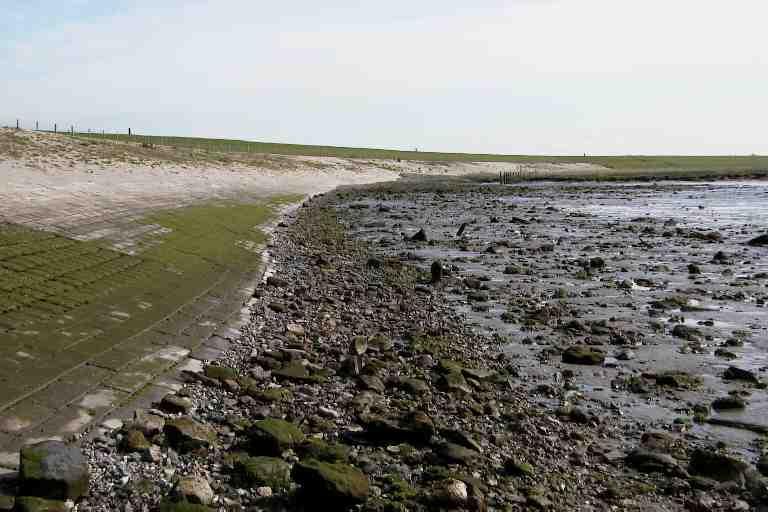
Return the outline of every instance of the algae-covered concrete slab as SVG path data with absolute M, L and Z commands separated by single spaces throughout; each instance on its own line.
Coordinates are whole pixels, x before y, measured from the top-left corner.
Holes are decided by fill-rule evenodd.
M 262 261 L 258 249 L 266 237 L 259 229 L 275 212 L 275 206 L 296 198 L 284 198 L 272 201 L 219 201 L 161 211 L 143 212 L 118 227 L 130 230 L 130 250 L 103 238 L 104 233 L 115 234 L 100 223 L 99 232 L 91 238 L 81 225 L 79 239 L 11 224 L 0 224 L 0 432 L 11 438 L 0 438 L 0 451 L 24 439 L 37 428 L 40 435 L 64 437 L 82 430 L 86 425 L 142 389 L 200 347 L 246 300 L 239 291 Z

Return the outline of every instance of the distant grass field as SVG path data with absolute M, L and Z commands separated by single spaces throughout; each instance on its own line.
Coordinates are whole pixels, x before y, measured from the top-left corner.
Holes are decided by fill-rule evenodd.
M 141 135 L 100 134 L 78 133 L 78 137 L 100 138 L 117 141 L 185 148 L 211 152 L 232 153 L 253 153 L 301 156 L 334 157 L 362 159 L 409 160 L 428 162 L 487 162 L 534 163 L 585 163 L 599 165 L 614 169 L 624 169 L 647 170 L 653 169 L 713 171 L 747 171 L 768 170 L 768 156 L 548 156 L 451 153 L 406 151 L 370 148 L 359 148 L 272 143 L 210 138 L 172 137 Z

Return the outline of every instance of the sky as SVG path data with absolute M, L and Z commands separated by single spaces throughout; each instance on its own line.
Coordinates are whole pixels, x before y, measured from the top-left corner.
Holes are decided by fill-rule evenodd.
M 308 144 L 514 154 L 768 154 L 768 47 L 764 27 L 768 12 L 766 0 L 472 0 L 389 0 L 385 2 L 294 0 L 271 2 L 257 0 L 4 0 L 0 15 L 0 70 L 0 124 L 12 125 L 18 117 L 25 127 L 75 126 L 79 130 L 133 131 L 146 134 L 200 136 Z

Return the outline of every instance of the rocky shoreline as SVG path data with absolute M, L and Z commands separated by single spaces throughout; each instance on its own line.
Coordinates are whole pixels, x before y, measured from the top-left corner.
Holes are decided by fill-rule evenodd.
M 768 495 L 765 479 L 756 469 L 719 447 L 688 439 L 683 431 L 631 430 L 618 416 L 598 414 L 569 400 L 553 411 L 541 406 L 538 394 L 532 394 L 516 360 L 505 349 L 506 339 L 478 333 L 448 299 L 452 287 L 461 286 L 479 298 L 489 292 L 479 283 L 454 276 L 447 262 L 416 262 L 406 251 L 398 256 L 349 235 L 360 227 L 361 215 L 372 208 L 415 229 L 408 243 L 428 244 L 423 217 L 381 206 L 381 188 L 347 189 L 311 200 L 279 226 L 269 247 L 275 270 L 251 301 L 251 321 L 223 358 L 196 372 L 185 372 L 186 385 L 148 410 L 136 411 L 134 420 L 95 433 L 82 446 L 90 482 L 88 493 L 82 497 L 83 461 L 73 454 L 58 466 L 64 446 L 51 444 L 22 456 L 22 468 L 38 468 L 46 477 L 22 471 L 15 511 L 82 511 L 343 510 L 388 511 L 451 510 L 747 510 L 760 507 Z M 576 344 L 562 352 L 563 361 L 592 364 L 604 351 L 595 345 Z M 554 393 L 568 393 L 567 384 L 552 374 Z M 445 200 L 428 190 L 429 200 Z

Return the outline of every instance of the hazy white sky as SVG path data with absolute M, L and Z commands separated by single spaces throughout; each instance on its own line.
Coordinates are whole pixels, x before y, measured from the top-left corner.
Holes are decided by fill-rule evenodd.
M 124 130 L 129 126 L 142 133 L 228 137 L 281 142 L 482 152 L 565 154 L 731 154 L 768 153 L 765 123 L 768 118 L 768 2 L 762 0 L 476 0 L 469 2 L 438 0 L 372 2 L 288 0 L 280 2 L 252 0 L 4 0 L 0 16 L 4 44 L 0 46 L 0 124 L 11 124 L 18 116 L 29 127 L 38 119 L 45 128 L 55 122 L 84 129 Z

